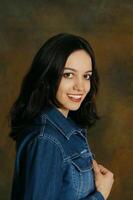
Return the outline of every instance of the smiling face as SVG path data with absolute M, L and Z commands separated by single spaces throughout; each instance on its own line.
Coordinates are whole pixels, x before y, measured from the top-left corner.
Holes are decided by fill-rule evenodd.
M 67 60 L 65 65 L 64 68 L 63 74 L 59 87 L 57 91 L 56 97 L 57 99 L 63 106 L 62 108 L 58 108 L 63 114 L 66 118 L 67 117 L 69 110 L 74 110 L 72 111 L 79 109 L 80 106 L 87 94 L 90 90 L 91 85 L 90 84 L 90 77 L 92 74 L 92 63 L 91 58 L 88 53 L 84 50 L 78 50 L 72 53 L 71 53 Z

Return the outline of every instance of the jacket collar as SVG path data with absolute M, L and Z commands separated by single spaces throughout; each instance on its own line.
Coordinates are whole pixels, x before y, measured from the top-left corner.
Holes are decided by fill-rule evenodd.
M 52 105 L 49 109 L 46 110 L 41 113 L 41 122 L 44 123 L 47 118 L 68 140 L 72 134 L 76 134 L 77 132 L 81 134 L 81 135 L 84 134 L 83 136 L 87 134 L 87 130 L 86 128 L 82 128 L 78 125 L 71 119 L 68 116 L 67 118 L 58 110 L 56 106 Z

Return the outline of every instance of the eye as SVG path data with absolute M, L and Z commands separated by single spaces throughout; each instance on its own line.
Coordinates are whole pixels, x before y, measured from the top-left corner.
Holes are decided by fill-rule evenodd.
M 73 76 L 73 74 L 68 72 L 66 73 L 65 74 L 64 72 L 63 77 L 71 79 Z
M 85 80 L 90 80 L 91 75 L 90 74 L 86 74 L 84 77 L 87 79 Z

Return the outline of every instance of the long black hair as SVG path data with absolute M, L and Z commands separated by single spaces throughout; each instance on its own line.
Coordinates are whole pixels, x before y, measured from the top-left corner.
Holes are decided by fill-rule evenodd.
M 47 40 L 37 53 L 34 58 L 30 68 L 24 78 L 20 89 L 20 93 L 18 97 L 12 106 L 9 112 L 9 122 L 11 127 L 11 131 L 9 136 L 15 140 L 19 137 L 23 129 L 27 128 L 32 122 L 35 117 L 43 110 L 49 106 L 53 104 L 60 108 L 62 106 L 56 98 L 56 94 L 62 77 L 64 67 L 67 59 L 70 54 L 75 51 L 83 49 L 88 53 L 91 58 L 92 62 L 91 88 L 89 92 L 83 101 L 80 107 L 77 111 L 69 111 L 69 117 L 75 121 L 75 122 L 84 127 L 89 127 L 93 125 L 99 117 L 98 117 L 95 100 L 95 97 L 98 91 L 99 79 L 97 71 L 95 62 L 95 58 L 93 50 L 89 43 L 83 38 L 79 36 L 67 33 L 61 33 L 54 36 Z

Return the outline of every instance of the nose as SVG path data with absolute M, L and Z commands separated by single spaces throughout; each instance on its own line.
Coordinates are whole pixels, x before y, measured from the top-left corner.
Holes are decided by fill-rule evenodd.
M 83 91 L 84 89 L 84 85 L 82 80 L 80 79 L 76 79 L 74 83 L 73 89 L 80 91 Z

